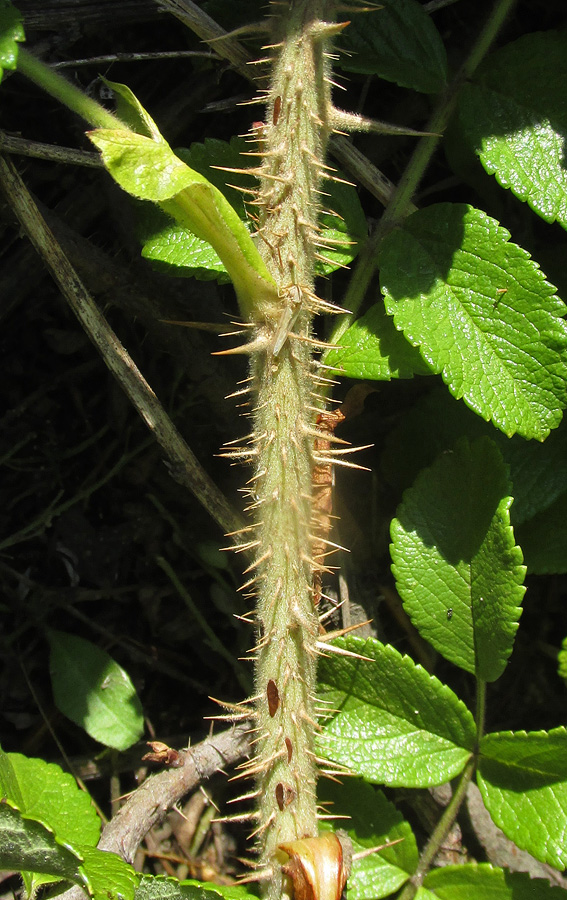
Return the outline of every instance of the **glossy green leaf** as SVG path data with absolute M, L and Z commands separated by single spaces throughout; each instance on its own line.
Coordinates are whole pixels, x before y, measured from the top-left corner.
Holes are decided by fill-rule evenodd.
M 567 493 L 563 493 L 545 510 L 524 523 L 517 531 L 518 540 L 523 550 L 529 574 L 567 574 Z
M 84 861 L 81 868 L 87 881 L 87 889 L 90 896 L 95 900 L 133 900 L 139 880 L 139 876 L 133 868 L 116 854 L 91 847 L 78 846 Z
M 1 784 L 3 796 L 8 798 L 23 814 L 41 822 L 55 833 L 58 840 L 76 848 L 80 844 L 95 846 L 100 834 L 100 820 L 89 795 L 78 787 L 74 778 L 58 766 L 36 758 L 29 758 L 20 754 L 3 754 L 12 773 L 9 783 Z M 25 871 L 23 876 L 27 891 L 31 895 L 43 884 L 55 880 L 55 876 L 47 875 L 41 871 Z
M 158 203 L 165 212 L 202 240 L 211 244 L 229 273 L 240 303 L 242 314 L 248 319 L 257 307 L 277 301 L 276 286 L 240 217 L 223 195 L 209 180 L 183 162 L 162 138 L 158 140 L 126 130 L 97 129 L 88 135 L 101 152 L 105 166 L 120 186 L 134 197 Z
M 322 697 L 336 713 L 330 713 L 319 743 L 319 753 L 340 763 L 370 781 L 396 786 L 423 787 L 444 783 L 462 771 L 474 746 L 475 734 L 474 721 L 470 712 L 451 690 L 406 656 L 402 656 L 393 647 L 384 645 L 375 640 L 351 637 L 337 640 L 337 645 L 370 659 L 356 659 L 333 655 L 333 659 L 321 658 L 319 674 Z
M 342 375 L 352 378 L 387 381 L 396 378 L 408 378 L 416 374 L 429 374 L 430 370 L 415 347 L 411 346 L 402 334 L 395 329 L 391 317 L 386 314 L 383 303 L 379 302 L 370 308 L 367 313 L 355 321 L 341 338 L 339 346 L 330 350 L 324 357 L 325 364 L 334 367 Z
M 0 80 L 1 82 L 4 70 L 15 70 L 17 66 L 18 48 L 18 43 L 23 42 L 25 37 L 22 21 L 22 16 L 9 0 L 0 0 Z
M 395 841 L 400 841 L 392 846 L 386 846 L 378 852 L 354 861 L 352 872 L 348 882 L 348 900 L 377 900 L 388 896 L 404 884 L 415 869 L 418 861 L 417 845 L 411 827 L 394 805 L 385 796 L 382 791 L 359 779 L 347 778 L 341 785 L 322 779 L 318 792 L 319 802 L 331 811 L 333 815 L 348 817 L 341 824 L 353 842 L 353 850 L 355 854 L 370 848 L 382 846 Z
M 405 609 L 422 636 L 450 661 L 486 681 L 494 681 L 502 674 L 512 650 L 521 610 L 525 569 L 520 548 L 516 546 L 509 522 L 510 495 L 505 466 L 496 445 L 486 437 L 471 445 L 465 440 L 458 443 L 454 451 L 442 454 L 434 464 L 419 475 L 414 486 L 406 491 L 391 527 L 393 570 Z
M 509 241 L 509 233 L 483 212 L 462 204 L 439 204 L 415 213 L 385 238 L 381 255 L 381 276 L 387 311 L 394 317 L 394 324 L 420 352 L 433 371 L 441 373 L 451 392 L 509 436 L 518 433 L 524 437 L 542 440 L 560 423 L 567 400 L 567 323 L 562 319 L 567 309 L 526 252 Z
M 562 870 L 567 866 L 567 844 L 565 837 L 567 830 L 567 730 L 563 727 L 547 732 L 509 732 L 488 734 L 481 740 L 478 784 L 485 804 L 493 820 L 511 840 L 539 860 Z
M 24 816 L 21 811 L 9 805 L 4 800 L 0 800 L 0 870 L 31 871 L 61 879 L 70 880 L 84 885 L 84 877 L 80 871 L 81 857 L 70 847 L 59 841 L 51 829 L 32 818 Z
M 143 709 L 128 674 L 104 651 L 87 640 L 55 630 L 49 630 L 48 635 L 51 650 L 50 659 L 50 671 L 55 702 L 62 713 L 85 730 L 89 735 L 107 746 L 120 750 L 125 750 L 141 738 L 144 727 Z
M 74 777 L 53 763 L 48 763 L 38 758 L 30 758 L 18 753 L 6 754 L 16 778 L 21 799 L 19 804 L 16 797 L 10 797 L 23 813 L 44 823 L 56 833 L 59 839 L 73 845 L 81 844 L 95 846 L 100 836 L 101 822 L 89 794 L 79 788 Z
M 154 877 L 145 875 L 141 879 L 134 900 L 215 900 L 215 898 L 222 897 L 226 900 L 254 900 L 256 895 L 249 892 L 244 886 L 232 885 L 216 885 L 209 882 L 203 883 L 194 880 L 180 881 L 173 878 L 158 876 Z
M 567 170 L 565 164 L 565 144 L 567 137 L 567 111 L 565 100 L 567 93 L 567 33 L 550 31 L 529 34 L 494 53 L 476 73 L 474 83 L 465 87 L 460 98 L 460 121 L 484 168 L 496 177 L 500 184 L 528 203 L 535 212 L 548 222 L 558 221 L 567 229 Z
M 405 87 L 428 93 L 435 93 L 443 89 L 447 76 L 447 62 L 445 50 L 440 35 L 431 18 L 416 0 L 382 0 L 378 10 L 354 16 L 338 42 L 341 48 L 348 52 L 339 56 L 338 65 L 347 71 L 376 75 Z
M 422 900 L 434 898 L 438 900 L 477 900 L 481 897 L 485 900 L 560 900 L 565 897 L 565 891 L 552 885 L 544 879 L 533 879 L 526 874 L 507 871 L 487 864 L 468 864 L 434 869 L 428 872 L 423 881 L 424 898 L 420 890 L 416 895 L 416 900 Z

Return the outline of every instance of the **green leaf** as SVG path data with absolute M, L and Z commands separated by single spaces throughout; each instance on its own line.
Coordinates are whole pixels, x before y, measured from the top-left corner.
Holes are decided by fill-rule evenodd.
M 133 900 L 139 880 L 139 876 L 133 868 L 116 854 L 111 852 L 100 850 L 94 847 L 79 846 L 78 848 L 84 860 L 83 866 L 81 867 L 87 881 L 87 889 L 90 896 L 95 900 Z
M 401 491 L 412 483 L 421 469 L 432 464 L 438 454 L 453 447 L 460 436 L 467 436 L 471 441 L 485 434 L 494 440 L 510 470 L 510 478 L 514 500 L 511 510 L 511 521 L 515 528 L 551 506 L 567 489 L 567 420 L 563 419 L 561 423 L 543 443 L 526 441 L 518 436 L 509 439 L 477 416 L 463 404 L 457 401 L 443 388 L 432 390 L 404 415 L 399 424 L 387 437 L 381 460 L 381 467 L 389 483 Z M 518 531 L 518 543 L 526 551 Z
M 20 754 L 12 753 L 5 756 L 14 775 L 10 785 L 3 786 L 3 795 L 16 805 L 23 814 L 41 822 L 55 833 L 58 840 L 76 848 L 80 844 L 95 846 L 99 838 L 101 823 L 90 796 L 79 788 L 74 778 L 55 764 L 47 763 L 41 759 L 29 758 Z M 41 885 L 54 880 L 53 876 L 32 871 L 23 873 L 28 894 L 33 895 Z
M 466 86 L 460 96 L 460 119 L 465 132 L 479 156 L 483 166 L 503 187 L 508 188 L 520 199 L 527 202 L 534 211 L 548 222 L 558 221 L 567 228 L 567 171 L 565 167 L 565 142 L 567 138 L 567 109 L 565 103 L 567 92 L 567 33 L 550 31 L 528 34 L 493 54 L 477 72 L 475 78 L 476 83 Z
M 414 213 L 385 238 L 381 255 L 381 276 L 387 311 L 394 317 L 394 324 L 420 352 L 433 371 L 441 373 L 453 396 L 463 399 L 480 416 L 491 421 L 508 436 L 516 433 L 541 440 L 560 423 L 567 400 L 567 325 L 563 318 L 566 308 L 527 253 L 509 240 L 509 233 L 483 212 L 462 204 L 440 204 Z
M 125 130 L 98 129 L 88 135 L 102 153 L 105 166 L 120 186 L 134 197 L 158 203 L 164 211 L 202 240 L 211 244 L 229 273 L 237 295 L 243 316 L 248 320 L 258 308 L 277 302 L 276 286 L 246 228 L 237 213 L 219 190 L 206 178 L 186 165 L 171 149 L 163 139 L 156 140 Z
M 0 0 L 0 82 L 2 79 L 4 69 L 13 70 L 17 69 L 18 47 L 18 43 L 25 41 L 25 36 L 22 21 L 22 17 L 18 10 L 7 0 Z
M 203 280 L 215 278 L 221 283 L 229 280 L 226 268 L 210 244 L 192 234 L 166 217 L 146 210 L 142 216 L 141 238 L 143 245 L 142 255 L 170 273 L 179 277 L 195 277 Z M 331 211 L 321 214 L 321 242 L 332 241 L 332 249 L 325 247 L 323 255 L 333 262 L 317 262 L 319 274 L 328 274 L 342 266 L 348 265 L 357 254 L 359 245 L 367 237 L 367 223 L 356 190 L 352 185 L 328 181 L 325 185 L 326 203 Z M 226 198 L 249 231 L 253 229 L 253 223 L 247 214 L 242 192 L 225 183 L 226 174 L 221 168 L 237 169 L 243 166 L 242 153 L 250 151 L 250 142 L 242 138 L 232 138 L 230 143 L 214 139 L 207 139 L 202 143 L 192 144 L 189 149 L 179 149 L 175 152 L 186 164 L 209 180 Z M 244 190 L 254 189 L 257 185 L 254 177 L 240 173 L 231 174 L 231 180 Z
M 567 866 L 567 845 L 565 838 L 567 827 L 567 730 L 562 727 L 546 732 L 507 732 L 486 735 L 481 741 L 478 783 L 485 804 L 493 820 L 512 841 L 539 860 L 562 870 Z
M 440 900 L 478 900 L 479 896 L 486 900 L 561 900 L 565 895 L 565 891 L 557 887 L 552 887 L 547 880 L 530 878 L 528 874 L 511 872 L 486 864 L 467 864 L 456 866 L 449 866 L 429 871 L 423 882 L 423 887 L 427 893 L 421 894 L 421 888 L 416 895 L 416 900 L 436 898 Z
M 135 132 L 157 141 L 161 141 L 161 135 L 155 122 L 139 102 L 134 94 L 127 85 L 113 82 L 104 78 L 100 79 L 114 92 L 116 104 L 116 115 Z
M 338 63 L 346 71 L 377 75 L 405 87 L 428 93 L 436 93 L 445 86 L 447 75 L 447 60 L 442 40 L 431 18 L 416 0 L 382 0 L 380 9 L 360 15 L 355 15 L 340 39 L 340 47 L 348 52 L 340 56 Z
M 353 843 L 354 854 L 395 841 L 401 842 L 353 862 L 353 870 L 348 882 L 348 900 L 376 900 L 388 896 L 404 884 L 415 869 L 418 861 L 418 853 L 415 838 L 408 822 L 404 820 L 401 814 L 382 792 L 362 780 L 349 778 L 343 784 L 323 780 L 318 791 L 318 798 L 322 805 L 328 805 L 332 815 L 348 817 L 341 826 L 346 829 Z
M 393 647 L 384 645 L 375 640 L 351 637 L 337 640 L 336 645 L 370 659 L 355 659 L 334 655 L 332 660 L 322 656 L 319 675 L 323 699 L 337 712 L 330 714 L 319 742 L 319 752 L 371 781 L 395 786 L 420 787 L 442 784 L 461 772 L 470 756 L 475 740 L 474 720 L 470 712 L 451 690 L 406 656 L 401 656 Z
M 393 571 L 406 610 L 422 636 L 450 661 L 486 681 L 494 681 L 502 674 L 512 650 L 521 610 L 525 569 L 520 548 L 516 546 L 509 520 L 510 496 L 505 466 L 496 445 L 486 437 L 471 445 L 463 438 L 453 452 L 445 452 L 431 468 L 421 473 L 413 487 L 407 490 L 391 527 Z
M 558 675 L 565 680 L 567 680 L 567 637 L 565 637 L 562 643 L 562 647 L 558 654 Z
M 0 746 L 0 797 L 7 800 L 19 809 L 22 809 L 24 805 L 23 797 L 13 765 L 9 755 L 4 752 Z
M 4 801 L 0 799 L 0 870 L 33 871 L 61 879 L 70 880 L 84 885 L 84 878 L 80 871 L 81 857 L 70 847 L 59 841 L 51 829 L 32 818 L 27 817 Z
M 567 574 L 567 492 L 561 495 L 551 506 L 522 525 L 517 531 L 518 540 L 522 548 L 529 574 Z
M 20 803 L 16 797 L 8 796 L 24 814 L 40 820 L 57 834 L 58 839 L 73 845 L 82 844 L 95 847 L 100 835 L 101 822 L 89 794 L 79 788 L 73 776 L 61 769 L 58 765 L 36 758 L 30 758 L 18 753 L 6 754 L 17 781 Z
M 371 307 L 365 315 L 355 321 L 340 339 L 340 345 L 326 353 L 324 360 L 325 364 L 336 368 L 341 375 L 352 378 L 388 381 L 394 378 L 408 378 L 416 374 L 430 374 L 430 368 L 421 357 L 418 350 L 410 345 L 403 335 L 395 329 L 391 317 L 386 314 L 383 303 L 381 302 Z
M 255 900 L 255 895 L 248 892 L 244 886 L 236 886 L 216 885 L 209 883 L 201 883 L 194 880 L 180 881 L 176 879 L 160 876 L 143 876 L 140 881 L 138 889 L 135 896 L 135 900 L 215 900 L 215 897 L 223 897 L 227 900 Z
M 90 642 L 78 637 L 50 629 L 48 635 L 51 649 L 50 668 L 55 703 L 62 713 L 86 731 L 89 735 L 107 746 L 120 750 L 125 750 L 141 738 L 144 727 L 143 710 L 135 689 L 128 675 L 107 653 Z

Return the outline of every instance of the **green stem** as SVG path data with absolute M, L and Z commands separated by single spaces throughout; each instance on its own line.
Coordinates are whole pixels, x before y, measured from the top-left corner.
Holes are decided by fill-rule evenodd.
M 467 793 L 468 787 L 476 768 L 476 760 L 473 756 L 468 762 L 453 793 L 451 800 L 445 809 L 438 822 L 422 853 L 416 870 L 410 881 L 404 888 L 400 894 L 398 900 L 412 900 L 417 890 L 421 885 L 425 876 L 430 868 L 454 822 Z
M 488 51 L 516 0 L 497 0 L 495 5 L 468 57 L 452 81 L 442 94 L 438 104 L 425 128 L 429 135 L 421 138 L 384 214 L 360 256 L 342 305 L 350 312 L 336 319 L 329 343 L 337 344 L 358 313 L 377 267 L 379 250 L 383 239 L 410 211 L 412 198 L 453 113 L 461 87 L 472 75 Z
M 476 718 L 477 736 L 476 746 L 475 750 L 478 755 L 481 740 L 484 734 L 486 705 L 486 682 L 477 678 Z
M 18 56 L 18 71 L 59 101 L 94 127 L 114 129 L 124 129 L 128 127 L 123 122 L 46 64 L 35 57 L 24 48 L 20 46 Z

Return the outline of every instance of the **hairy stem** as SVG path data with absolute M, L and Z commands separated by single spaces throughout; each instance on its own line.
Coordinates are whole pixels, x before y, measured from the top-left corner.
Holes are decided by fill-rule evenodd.
M 260 136 L 263 161 L 256 171 L 261 185 L 257 196 L 259 247 L 278 287 L 278 308 L 258 309 L 251 346 L 260 348 L 252 358 L 252 382 L 254 395 L 253 430 L 249 448 L 256 464 L 249 488 L 256 520 L 253 536 L 257 556 L 250 573 L 257 593 L 256 708 L 258 735 L 256 756 L 243 770 L 257 779 L 258 826 L 256 830 L 261 868 L 270 874 L 266 897 L 291 896 L 291 885 L 281 870 L 280 843 L 317 835 L 316 764 L 314 757 L 316 653 L 318 619 L 313 598 L 313 579 L 311 501 L 312 487 L 314 410 L 311 324 L 314 313 L 325 306 L 314 294 L 314 269 L 317 252 L 319 203 L 327 140 L 330 103 L 325 44 L 336 28 L 324 21 L 325 3 L 312 0 L 295 0 L 274 19 L 274 36 L 270 49 L 274 54 L 266 124 Z

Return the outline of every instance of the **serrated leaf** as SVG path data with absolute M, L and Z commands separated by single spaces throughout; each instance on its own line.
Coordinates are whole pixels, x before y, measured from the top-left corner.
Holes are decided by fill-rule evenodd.
M 523 550 L 529 574 L 567 574 L 567 493 L 563 493 L 546 509 L 523 524 L 517 531 L 518 540 Z
M 17 66 L 18 48 L 18 43 L 25 41 L 25 37 L 21 13 L 7 0 L 0 0 L 0 80 L 1 82 L 4 70 L 15 70 Z
M 340 826 L 346 829 L 353 843 L 354 854 L 395 841 L 400 842 L 354 862 L 353 869 L 348 882 L 348 900 L 376 900 L 388 896 L 404 884 L 415 869 L 418 861 L 417 845 L 411 827 L 392 803 L 388 801 L 382 791 L 361 780 L 349 778 L 339 785 L 335 782 L 323 780 L 318 791 L 319 803 L 328 806 L 333 815 L 348 817 Z
M 410 345 L 403 335 L 395 329 L 391 317 L 386 314 L 383 303 L 380 302 L 371 307 L 365 315 L 355 321 L 340 339 L 340 345 L 326 353 L 324 360 L 325 364 L 333 367 L 344 377 L 386 381 L 395 378 L 408 378 L 416 374 L 430 374 L 430 369 L 421 357 L 418 350 Z
M 248 320 L 259 306 L 274 303 L 277 299 L 276 286 L 246 228 L 237 213 L 223 195 L 209 180 L 183 162 L 162 138 L 154 139 L 126 130 L 97 129 L 88 135 L 101 152 L 105 166 L 120 186 L 134 197 L 158 203 L 165 212 L 202 240 L 211 244 L 229 273 L 235 289 L 243 315 Z
M 11 753 L 7 755 L 17 782 L 22 806 L 18 804 L 17 798 L 11 797 L 23 813 L 42 822 L 54 831 L 59 839 L 73 845 L 81 844 L 95 847 L 100 835 L 101 823 L 91 798 L 87 793 L 79 788 L 73 776 L 63 770 L 57 765 L 38 758 L 30 758 L 18 753 Z
M 509 241 L 509 233 L 483 212 L 463 204 L 439 204 L 413 214 L 385 238 L 381 255 L 381 277 L 387 311 L 394 317 L 394 324 L 420 352 L 433 371 L 441 373 L 452 394 L 506 433 L 541 440 L 560 423 L 567 400 L 567 325 L 563 318 L 567 309 L 526 251 Z
M 567 136 L 567 111 L 565 105 L 567 90 L 567 33 L 551 31 L 526 35 L 493 54 L 475 74 L 475 84 L 466 85 L 459 100 L 459 114 L 464 130 L 486 170 L 495 176 L 502 186 L 509 189 L 548 222 L 558 221 L 567 229 L 567 172 L 565 166 L 565 143 Z
M 553 887 L 547 880 L 530 878 L 528 874 L 512 872 L 486 864 L 468 864 L 434 869 L 428 872 L 423 881 L 423 888 L 428 892 L 426 897 L 441 900 L 477 900 L 481 897 L 485 900 L 561 900 L 565 895 L 565 891 L 557 887 Z M 419 890 L 415 897 L 422 899 Z
M 31 758 L 11 752 L 7 757 L 17 786 L 14 794 L 4 794 L 23 814 L 41 822 L 55 833 L 58 840 L 76 848 L 80 844 L 95 846 L 100 834 L 100 820 L 89 795 L 79 788 L 74 778 L 55 764 L 48 763 L 41 759 Z M 32 871 L 23 873 L 27 891 L 32 896 L 41 885 L 53 881 L 54 877 Z
M 447 75 L 447 60 L 442 40 L 431 18 L 416 0 L 382 0 L 380 9 L 357 16 L 355 15 L 340 39 L 340 47 L 348 52 L 340 56 L 338 65 L 347 71 L 376 75 L 405 87 L 428 93 L 436 93 L 445 86 Z
M 567 866 L 567 844 L 565 840 L 567 829 L 567 730 L 562 727 L 546 732 L 512 732 L 488 734 L 481 740 L 479 765 L 477 779 L 483 800 L 493 820 L 511 840 L 539 860 L 562 870 Z
M 255 895 L 250 893 L 244 886 L 232 885 L 216 885 L 209 882 L 203 883 L 194 880 L 180 881 L 176 879 L 160 876 L 142 876 L 134 900 L 212 900 L 216 897 L 223 897 L 228 900 L 254 900 Z
M 70 847 L 59 841 L 51 829 L 34 819 L 23 815 L 21 811 L 0 800 L 0 870 L 33 871 L 60 879 L 70 880 L 84 885 L 84 879 L 80 872 L 81 857 Z
M 55 703 L 62 713 L 86 731 L 91 737 L 114 749 L 125 750 L 141 738 L 144 727 L 143 709 L 128 674 L 104 651 L 88 641 L 72 635 L 50 629 L 48 635 L 51 650 L 50 657 L 50 670 Z
M 515 544 L 509 521 L 510 495 L 505 466 L 496 445 L 486 437 L 471 445 L 463 438 L 453 452 L 445 452 L 431 467 L 420 474 L 413 487 L 406 491 L 391 527 L 393 570 L 405 609 L 422 636 L 447 659 L 483 680 L 491 682 L 501 676 L 511 653 L 520 615 L 525 571 L 521 550 Z
M 337 713 L 330 715 L 319 743 L 319 752 L 371 781 L 395 786 L 422 787 L 444 783 L 461 772 L 470 756 L 475 740 L 474 720 L 470 712 L 451 690 L 407 657 L 373 639 L 364 640 L 352 637 L 337 640 L 337 645 L 371 660 L 360 660 L 334 655 L 332 660 L 321 658 L 319 676 L 323 697 Z
M 94 847 L 85 847 L 78 847 L 84 861 L 81 869 L 85 876 L 89 895 L 95 900 L 133 900 L 140 877 L 133 868 L 116 854 L 111 852 L 100 850 Z
M 421 469 L 432 464 L 438 454 L 453 447 L 460 437 L 465 436 L 471 441 L 484 435 L 494 440 L 508 466 L 514 501 L 511 510 L 511 522 L 515 528 L 551 506 L 567 489 L 567 422 L 565 418 L 543 443 L 526 441 L 518 436 L 509 439 L 476 415 L 463 404 L 455 400 L 443 387 L 434 390 L 421 399 L 408 411 L 395 429 L 387 436 L 381 460 L 381 467 L 389 483 L 401 491 L 412 483 Z M 518 542 L 523 549 L 523 542 L 518 531 Z

